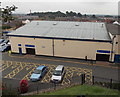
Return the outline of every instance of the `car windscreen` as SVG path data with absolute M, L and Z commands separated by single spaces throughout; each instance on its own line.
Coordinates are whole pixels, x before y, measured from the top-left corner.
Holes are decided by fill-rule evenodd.
M 53 75 L 57 76 L 61 76 L 61 72 L 63 71 L 56 71 L 56 69 L 53 73 Z
M 0 39 L 0 43 L 1 43 L 5 40 L 2 39 Z
M 40 74 L 42 71 L 37 69 L 33 72 L 36 74 Z

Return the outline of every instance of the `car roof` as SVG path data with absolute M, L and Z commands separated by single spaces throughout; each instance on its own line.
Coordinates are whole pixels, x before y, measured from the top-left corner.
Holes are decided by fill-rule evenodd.
M 61 69 L 65 66 L 61 65 L 58 65 L 55 70 L 63 70 Z
M 38 67 L 36 68 L 40 70 L 41 70 L 45 67 L 47 66 L 42 65 Z

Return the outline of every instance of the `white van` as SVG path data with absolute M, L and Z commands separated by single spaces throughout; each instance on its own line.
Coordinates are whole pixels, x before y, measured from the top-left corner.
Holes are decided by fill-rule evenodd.
M 62 65 L 58 65 L 52 75 L 51 81 L 55 83 L 61 83 L 63 79 L 65 73 L 64 66 Z

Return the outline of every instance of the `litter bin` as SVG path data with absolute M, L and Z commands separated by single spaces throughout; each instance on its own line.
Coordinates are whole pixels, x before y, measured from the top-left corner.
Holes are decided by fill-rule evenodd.
M 28 81 L 26 80 L 21 80 L 20 83 L 20 92 L 22 93 L 26 93 L 28 90 L 29 86 L 28 85 Z

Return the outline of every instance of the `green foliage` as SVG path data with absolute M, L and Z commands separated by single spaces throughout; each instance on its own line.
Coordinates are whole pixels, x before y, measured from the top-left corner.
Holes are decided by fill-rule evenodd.
M 7 96 L 12 97 L 18 97 L 18 96 L 17 92 L 10 90 L 2 90 L 2 97 L 9 97 Z
M 18 8 L 14 5 L 12 6 L 8 7 L 10 6 L 6 6 L 6 8 L 2 8 L 2 17 L 4 22 L 10 22 L 10 20 L 13 20 L 12 13 L 12 12 L 16 10 Z
M 101 87 L 97 86 L 82 85 L 77 86 L 73 87 L 60 90 L 55 91 L 53 92 L 49 92 L 41 94 L 39 95 L 118 95 L 119 92 L 117 90 L 113 90 Z
M 52 19 L 54 19 L 56 17 L 69 17 L 70 16 L 71 17 L 76 16 L 77 17 L 81 17 L 83 15 L 80 13 L 78 13 L 71 11 L 70 12 L 66 11 L 66 13 L 62 13 L 61 11 L 56 11 L 58 12 L 36 12 L 28 14 L 29 15 L 34 15 L 32 16 L 36 15 L 40 17 L 40 18 L 43 17 L 48 17 Z
M 8 25 L 3 25 L 2 27 L 3 31 L 5 29 L 10 29 L 12 27 Z

